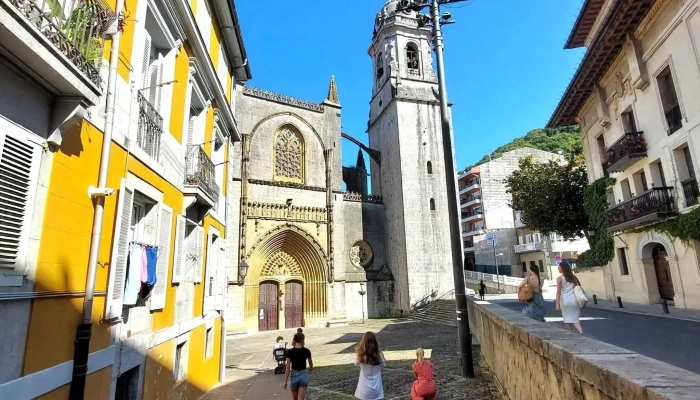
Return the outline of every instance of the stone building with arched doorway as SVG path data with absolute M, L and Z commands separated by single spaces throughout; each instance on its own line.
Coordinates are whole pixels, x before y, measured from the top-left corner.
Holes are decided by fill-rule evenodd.
M 366 317 L 389 317 L 409 314 L 413 308 L 431 298 L 450 293 L 453 283 L 445 170 L 443 155 L 437 82 L 430 54 L 430 29 L 419 26 L 416 13 L 396 11 L 398 0 L 389 0 L 378 15 L 369 52 L 373 62 L 371 74 L 373 84 L 368 125 L 369 146 L 341 131 L 341 107 L 335 80 L 331 79 L 325 101 L 316 103 L 246 86 L 237 88 L 235 103 L 242 140 L 234 146 L 231 196 L 240 197 L 240 202 L 227 211 L 227 226 L 238 226 L 240 235 L 232 239 L 226 321 L 230 330 L 249 332 L 311 326 L 328 326 Z M 368 155 L 369 167 L 361 151 L 354 166 L 342 167 L 342 138 L 350 139 Z

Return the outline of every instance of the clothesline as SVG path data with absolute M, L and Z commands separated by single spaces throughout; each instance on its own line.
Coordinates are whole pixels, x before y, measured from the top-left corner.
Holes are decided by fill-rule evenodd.
M 133 241 L 129 243 L 131 244 L 135 244 L 143 246 L 146 246 L 154 248 L 159 248 L 160 246 L 150 244 L 136 241 Z

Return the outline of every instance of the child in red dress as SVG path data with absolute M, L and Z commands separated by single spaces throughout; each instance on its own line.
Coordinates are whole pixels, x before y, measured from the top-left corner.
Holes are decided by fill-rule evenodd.
M 432 400 L 435 398 L 437 391 L 433 373 L 434 369 L 432 364 L 429 360 L 424 360 L 424 352 L 422 348 L 417 348 L 416 353 L 417 358 L 412 368 L 416 378 L 412 386 L 412 400 Z

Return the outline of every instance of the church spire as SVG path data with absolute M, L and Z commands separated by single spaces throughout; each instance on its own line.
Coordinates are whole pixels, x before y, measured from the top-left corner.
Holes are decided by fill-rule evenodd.
M 362 151 L 362 149 L 359 149 L 356 163 L 356 167 L 357 169 L 366 170 L 366 167 L 363 154 Z
M 333 103 L 338 104 L 340 104 L 338 94 L 337 86 L 336 85 L 335 78 L 332 74 L 331 79 L 331 80 L 329 84 L 328 94 L 326 100 Z

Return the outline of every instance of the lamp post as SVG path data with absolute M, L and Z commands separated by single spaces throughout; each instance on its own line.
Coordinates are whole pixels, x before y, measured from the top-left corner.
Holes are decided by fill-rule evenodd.
M 362 298 L 361 306 L 362 310 L 362 322 L 364 326 L 365 320 L 365 309 L 364 296 L 366 293 L 364 285 L 365 285 L 364 282 L 360 282 L 360 289 L 358 292 L 358 294 L 360 294 Z
M 238 265 L 238 283 L 239 285 L 243 285 L 248 272 L 249 265 L 248 264 L 245 260 L 242 260 Z
M 443 50 L 444 44 L 441 27 L 455 22 L 449 13 L 440 14 L 440 5 L 459 2 L 465 0 L 402 0 L 398 9 L 409 9 L 418 13 L 418 22 L 420 27 L 431 26 L 434 40 L 434 49 L 436 56 L 441 122 L 441 128 L 446 182 L 451 244 L 453 273 L 456 307 L 462 377 L 470 378 L 475 377 L 471 343 L 472 339 L 469 325 L 467 303 L 461 247 L 461 238 L 457 191 L 457 185 L 453 153 L 451 122 L 449 114 L 445 76 Z M 427 7 L 430 7 L 430 15 L 424 15 L 419 12 Z
M 498 257 L 500 257 L 504 255 L 503 253 L 499 253 L 495 255 L 495 265 L 496 269 L 497 283 L 499 295 L 501 293 L 500 280 L 499 268 Z M 494 249 L 495 251 L 495 246 Z

